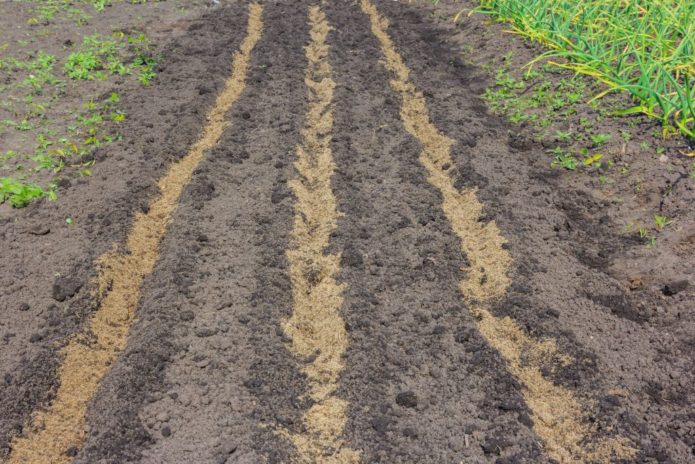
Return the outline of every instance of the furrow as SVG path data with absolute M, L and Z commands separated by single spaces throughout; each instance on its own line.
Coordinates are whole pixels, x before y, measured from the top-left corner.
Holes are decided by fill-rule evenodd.
M 151 273 L 159 257 L 159 245 L 166 232 L 171 215 L 177 206 L 180 195 L 207 150 L 215 146 L 226 128 L 225 115 L 244 90 L 250 54 L 262 33 L 262 7 L 254 3 L 249 6 L 247 35 L 233 58 L 232 73 L 208 115 L 208 122 L 199 139 L 181 161 L 171 167 L 158 183 L 160 195 L 149 204 L 148 212 L 137 216 L 128 235 L 124 251 L 114 250 L 98 259 L 97 296 L 102 301 L 82 334 L 72 339 L 61 352 L 63 359 L 58 371 L 59 387 L 53 401 L 47 410 L 36 412 L 30 431 L 24 436 L 13 440 L 9 464 L 21 464 L 69 463 L 86 438 L 85 411 L 103 376 L 121 351 L 125 348 L 144 278 Z
M 324 14 L 317 5 L 309 8 L 310 43 L 306 48 L 307 68 L 305 82 L 308 89 L 309 106 L 295 165 L 298 176 L 288 183 L 296 198 L 292 243 L 287 253 L 293 298 L 293 314 L 284 325 L 284 331 L 292 340 L 291 349 L 297 355 L 307 360 L 304 370 L 309 380 L 309 395 L 314 403 L 303 417 L 304 430 L 300 433 L 285 432 L 297 449 L 299 462 L 354 463 L 359 461 L 360 453 L 346 446 L 342 437 L 347 417 L 347 402 L 335 395 L 343 365 L 342 356 L 347 347 L 347 337 L 340 311 L 343 301 L 343 286 L 336 281 L 340 265 L 340 255 L 326 253 L 331 233 L 335 230 L 339 213 L 331 185 L 331 178 L 335 168 L 331 148 L 333 123 L 332 102 L 335 85 L 331 75 L 326 39 L 330 29 Z
M 453 163 L 450 152 L 456 142 L 439 131 L 430 120 L 424 96 L 410 80 L 409 71 L 387 32 L 388 22 L 369 0 L 361 0 L 361 9 L 370 18 L 372 31 L 381 44 L 387 69 L 392 73 L 391 88 L 401 96 L 401 118 L 407 131 L 424 146 L 419 159 L 428 174 L 428 182 L 438 190 L 442 197 L 442 208 L 452 228 L 460 240 L 461 249 L 469 261 L 465 277 L 460 284 L 460 290 L 472 314 L 476 317 L 478 329 L 488 343 L 498 351 L 506 362 L 508 370 L 522 383 L 524 398 L 533 416 L 534 431 L 543 440 L 548 456 L 562 463 L 591 462 L 606 462 L 614 458 L 628 459 L 637 452 L 626 439 L 619 437 L 591 441 L 596 428 L 584 420 L 585 411 L 593 406 L 590 401 L 545 378 L 540 369 L 549 365 L 559 367 L 572 362 L 571 358 L 560 353 L 554 340 L 536 340 L 509 317 L 496 317 L 490 310 L 491 305 L 505 295 L 510 284 L 508 273 L 512 266 L 512 258 L 504 247 L 505 241 L 494 221 L 481 221 L 483 208 L 474 189 L 458 191 L 449 172 Z

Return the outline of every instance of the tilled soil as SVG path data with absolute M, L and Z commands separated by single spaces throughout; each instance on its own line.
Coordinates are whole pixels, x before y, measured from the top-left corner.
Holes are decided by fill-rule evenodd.
M 103 149 L 94 177 L 65 191 L 57 205 L 39 203 L 0 217 L 2 303 L 0 357 L 0 458 L 12 462 L 40 462 L 17 456 L 16 445 L 40 447 L 42 423 L 31 422 L 37 410 L 55 416 L 65 346 L 72 341 L 88 350 L 104 342 L 93 320 L 112 288 L 97 288 L 98 259 L 114 247 L 128 256 L 133 224 L 148 214 L 160 195 L 157 182 L 210 128 L 209 115 L 231 75 L 246 85 L 225 116 L 228 127 L 192 172 L 159 246 L 156 266 L 132 292 L 137 297 L 125 346 L 101 380 L 85 411 L 86 433 L 49 462 L 110 463 L 245 463 L 268 462 L 498 463 L 591 462 L 686 463 L 695 457 L 692 287 L 676 288 L 664 295 L 632 291 L 610 272 L 633 249 L 644 245 L 624 234 L 612 221 L 610 208 L 548 169 L 539 146 L 514 147 L 505 122 L 490 114 L 478 97 L 485 80 L 444 43 L 444 32 L 424 20 L 422 9 L 391 1 L 373 2 L 390 24 L 385 30 L 410 73 L 399 76 L 385 56 L 389 44 L 376 35 L 367 1 L 320 4 L 302 1 L 265 1 L 260 38 L 250 52 L 246 74 L 231 66 L 248 35 L 249 5 L 216 6 L 166 46 L 157 85 L 125 95 L 127 143 Z M 430 143 L 418 136 L 431 125 L 454 142 L 450 164 L 439 166 L 458 192 L 484 208 L 467 230 L 498 231 L 511 262 L 501 297 L 475 299 L 465 292 L 498 277 L 471 267 L 497 248 L 491 241 L 472 251 L 446 206 L 446 194 L 423 164 Z M 422 95 L 427 109 L 406 113 L 407 97 Z M 581 414 L 561 418 L 562 399 L 581 406 Z M 320 30 L 325 23 L 332 27 L 322 45 Z M 487 331 L 489 320 L 508 329 Z
M 187 149 L 198 137 L 205 119 L 206 108 L 214 101 L 216 90 L 226 77 L 229 67 L 219 65 L 228 60 L 240 41 L 241 30 L 228 26 L 234 18 L 221 17 L 217 13 L 199 19 L 190 26 L 189 33 L 165 49 L 166 61 L 159 70 L 160 85 L 154 90 L 136 90 L 122 97 L 132 116 L 127 122 L 128 142 L 113 149 L 104 149 L 96 154 L 102 165 L 97 174 L 87 182 L 82 180 L 61 193 L 61 202 L 55 207 L 36 204 L 24 209 L 5 214 L 2 218 L 2 255 L 5 265 L 1 274 L 3 297 L 2 342 L 0 352 L 3 386 L 0 390 L 0 403 L 3 407 L 0 442 L 7 453 L 8 438 L 22 431 L 32 411 L 49 401 L 52 394 L 58 360 L 56 351 L 81 325 L 98 303 L 90 295 L 90 281 L 95 276 L 94 261 L 105 252 L 124 241 L 134 214 L 147 208 L 149 197 L 157 191 L 156 182 L 169 163 L 184 155 Z M 78 227 L 71 227 L 64 222 L 69 216 Z M 201 82 L 197 77 L 202 69 L 207 78 Z

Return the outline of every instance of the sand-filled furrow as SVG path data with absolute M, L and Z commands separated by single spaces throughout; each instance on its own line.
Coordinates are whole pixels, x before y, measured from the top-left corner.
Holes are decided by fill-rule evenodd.
M 36 412 L 30 431 L 13 442 L 9 463 L 68 463 L 86 438 L 85 411 L 103 376 L 125 346 L 138 302 L 140 288 L 145 277 L 151 272 L 159 257 L 159 245 L 166 231 L 171 215 L 177 206 L 180 195 L 207 150 L 215 146 L 227 126 L 225 115 L 244 90 L 250 54 L 262 33 L 262 6 L 252 3 L 249 8 L 247 35 L 233 59 L 231 74 L 208 115 L 208 122 L 199 139 L 181 161 L 173 165 L 158 183 L 160 195 L 151 202 L 147 213 L 137 216 L 129 233 L 124 251 L 114 250 L 98 259 L 98 298 L 102 299 L 98 309 L 89 321 L 83 334 L 72 339 L 61 352 L 63 359 L 58 372 L 59 386 L 53 401 L 47 410 Z
M 401 98 L 401 117 L 407 131 L 424 146 L 419 160 L 428 173 L 428 182 L 440 191 L 442 198 L 442 208 L 455 234 L 459 237 L 462 251 L 469 261 L 465 278 L 460 284 L 460 289 L 471 313 L 476 317 L 478 329 L 490 345 L 496 349 L 507 363 L 507 368 L 522 384 L 524 398 L 532 414 L 534 424 L 533 429 L 544 442 L 548 455 L 562 463 L 577 462 L 604 462 L 613 458 L 628 458 L 636 453 L 629 442 L 619 437 L 590 442 L 595 429 L 584 419 L 585 409 L 591 407 L 591 401 L 580 397 L 567 388 L 556 385 L 544 376 L 541 369 L 549 365 L 557 367 L 573 362 L 570 358 L 560 353 L 554 340 L 536 340 L 509 317 L 496 317 L 490 310 L 490 305 L 505 295 L 510 283 L 508 275 L 512 265 L 512 258 L 504 247 L 505 240 L 494 221 L 486 222 L 481 220 L 483 208 L 474 189 L 458 191 L 448 170 L 454 165 L 449 151 L 456 142 L 439 131 L 430 120 L 424 96 L 410 80 L 409 71 L 387 32 L 388 22 L 369 0 L 361 0 L 361 7 L 371 20 L 372 31 L 381 44 L 386 66 L 392 74 L 391 87 Z
M 347 463 L 358 462 L 360 454 L 346 446 L 342 437 L 346 420 L 347 402 L 335 395 L 343 362 L 341 358 L 347 347 L 347 337 L 340 311 L 343 301 L 343 286 L 336 281 L 340 265 L 340 254 L 325 254 L 332 233 L 340 216 L 331 185 L 331 178 L 335 168 L 331 148 L 333 116 L 331 107 L 335 85 L 331 75 L 326 38 L 330 30 L 324 14 L 317 5 L 309 8 L 309 17 L 311 42 L 306 48 L 307 67 L 305 82 L 308 89 L 309 106 L 295 165 L 298 177 L 288 183 L 296 198 L 292 243 L 287 255 L 290 267 L 293 301 L 293 314 L 284 325 L 285 333 L 292 338 L 291 350 L 297 355 L 309 360 L 303 369 L 309 380 L 309 394 L 314 403 L 303 417 L 305 431 L 288 435 L 297 448 L 299 462 L 307 463 L 322 462 Z

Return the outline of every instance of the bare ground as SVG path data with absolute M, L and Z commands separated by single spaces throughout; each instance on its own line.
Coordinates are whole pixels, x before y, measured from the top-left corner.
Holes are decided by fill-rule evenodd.
M 184 191 L 159 249 L 160 259 L 142 287 L 127 346 L 110 368 L 88 406 L 86 442 L 65 452 L 78 463 L 291 462 L 298 458 L 286 435 L 306 432 L 305 414 L 313 405 L 305 366 L 312 361 L 293 355 L 284 325 L 294 311 L 288 257 L 297 198 L 289 187 L 307 114 L 304 47 L 310 40 L 306 1 L 265 2 L 263 35 L 252 53 L 244 92 L 226 116 L 230 124 L 216 148 L 209 150 Z M 552 340 L 571 361 L 560 365 L 549 360 L 542 376 L 584 402 L 582 421 L 592 427 L 581 446 L 587 448 L 608 437 L 623 437 L 637 450 L 632 456 L 595 459 L 599 462 L 691 463 L 695 452 L 692 301 L 693 279 L 692 180 L 680 180 L 669 195 L 634 196 L 616 204 L 588 178 L 550 169 L 546 148 L 529 134 L 519 145 L 518 129 L 491 113 L 479 97 L 490 80 L 472 63 L 492 56 L 501 48 L 528 49 L 500 33 L 482 40 L 480 23 L 474 17 L 457 26 L 438 19 L 427 6 L 382 1 L 374 3 L 391 24 L 388 31 L 411 72 L 410 79 L 425 97 L 433 125 L 456 142 L 452 150 L 453 165 L 446 167 L 459 190 L 475 188 L 484 207 L 481 222 L 495 221 L 513 260 L 509 290 L 490 310 L 494 316 L 511 320 L 535 340 Z M 348 403 L 344 437 L 350 448 L 360 450 L 363 462 L 555 463 L 537 429 L 538 412 L 525 400 L 526 387 L 479 329 L 478 320 L 459 288 L 469 262 L 442 207 L 442 193 L 431 185 L 419 160 L 422 144 L 403 128 L 400 95 L 392 89 L 380 46 L 357 2 L 334 2 L 321 6 L 333 28 L 327 39 L 333 79 L 332 188 L 341 214 L 326 253 L 340 254 L 341 313 L 348 341 L 336 395 Z M 135 214 L 145 212 L 157 193 L 156 180 L 196 142 L 246 31 L 246 4 L 213 6 L 176 33 L 160 25 L 162 59 L 155 84 L 122 93 L 127 114 L 123 141 L 98 151 L 94 175 L 61 190 L 58 203 L 39 202 L 21 210 L 0 210 L 0 252 L 5 264 L 0 271 L 0 459 L 11 457 L 13 438 L 28 433 L 32 412 L 48 407 L 55 394 L 61 347 L 83 328 L 100 303 L 92 294 L 97 257 L 125 241 Z M 630 215 L 649 219 L 659 201 L 678 226 L 666 232 L 653 250 L 623 228 Z M 659 192 L 670 175 L 658 158 L 634 155 L 631 164 L 644 178 L 646 192 Z M 472 45 L 479 58 L 462 60 L 462 44 Z

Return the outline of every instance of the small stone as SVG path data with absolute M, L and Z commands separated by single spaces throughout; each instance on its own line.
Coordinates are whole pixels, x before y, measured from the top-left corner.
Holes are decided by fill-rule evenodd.
M 673 281 L 666 284 L 662 289 L 662 293 L 667 296 L 673 296 L 686 289 L 689 285 L 689 281 L 684 279 L 683 280 Z
M 355 267 L 360 268 L 363 264 L 363 258 L 361 253 L 352 247 L 347 247 L 344 251 L 341 258 L 341 265 L 347 267 Z
M 520 413 L 518 417 L 519 418 L 519 422 L 523 424 L 529 428 L 533 428 L 534 423 L 533 422 L 533 421 L 529 415 L 525 413 Z
M 29 229 L 29 233 L 33 235 L 39 236 L 43 236 L 48 234 L 49 232 L 50 234 L 50 229 L 48 226 L 42 225 L 39 224 L 34 226 Z
M 169 426 L 167 425 L 166 425 L 161 429 L 161 433 L 163 437 L 169 437 L 171 434 L 171 430 Z
M 434 327 L 432 333 L 434 335 L 441 335 L 445 333 L 446 331 L 446 327 L 442 325 L 438 325 Z
M 642 288 L 644 284 L 642 278 L 638 275 L 634 275 L 636 276 L 631 276 L 629 279 L 629 289 L 633 291 Z
M 223 454 L 230 455 L 237 451 L 238 446 L 236 442 L 230 441 L 226 442 L 221 445 L 221 450 Z
M 400 392 L 396 397 L 396 403 L 403 407 L 411 408 L 415 408 L 418 404 L 417 395 L 412 391 Z
M 371 425 L 374 430 L 381 434 L 386 433 L 391 422 L 391 419 L 386 416 L 378 416 L 371 421 Z
M 450 450 L 459 451 L 465 448 L 465 437 L 463 436 L 455 435 L 448 438 L 448 447 Z
M 30 308 L 29 304 L 25 303 L 21 303 L 19 307 L 19 311 L 28 311 Z
M 55 279 L 52 290 L 52 296 L 57 301 L 62 302 L 69 298 L 73 297 L 78 292 L 82 286 L 82 282 L 73 277 L 59 277 Z
M 206 327 L 202 327 L 195 330 L 195 333 L 197 337 L 204 338 L 209 337 L 215 334 L 218 331 L 215 329 Z
M 499 403 L 498 408 L 503 411 L 513 411 L 519 409 L 518 405 L 512 400 L 508 399 L 504 400 L 503 400 Z
M 487 455 L 500 455 L 502 450 L 508 447 L 509 444 L 503 439 L 494 437 L 488 439 L 485 443 L 481 445 L 483 452 Z

